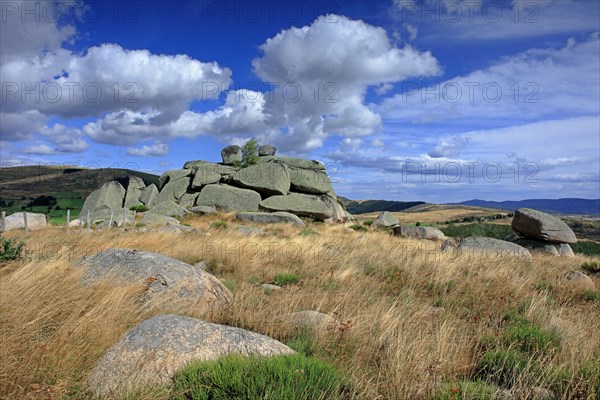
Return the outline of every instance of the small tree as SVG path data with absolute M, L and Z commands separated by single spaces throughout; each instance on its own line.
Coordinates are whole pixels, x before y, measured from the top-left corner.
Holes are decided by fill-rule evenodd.
M 253 138 L 246 142 L 242 148 L 242 158 L 241 167 L 245 168 L 246 167 L 257 164 L 259 159 L 258 156 L 258 142 Z

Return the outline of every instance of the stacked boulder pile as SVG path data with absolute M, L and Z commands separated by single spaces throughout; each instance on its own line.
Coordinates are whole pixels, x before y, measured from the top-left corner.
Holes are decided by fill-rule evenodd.
M 108 182 L 92 193 L 85 201 L 81 215 L 85 215 L 89 209 L 93 221 L 108 220 L 107 214 L 118 215 L 116 223 L 127 222 L 132 216 L 131 207 L 141 205 L 150 208 L 144 217 L 152 215 L 174 216 L 189 212 L 206 214 L 218 211 L 230 211 L 274 213 L 287 213 L 316 220 L 336 222 L 347 221 L 351 217 L 338 202 L 324 164 L 319 161 L 275 156 L 276 148 L 269 145 L 261 146 L 258 151 L 258 163 L 241 168 L 242 150 L 239 146 L 231 145 L 221 151 L 222 163 L 215 163 L 199 160 L 186 162 L 182 169 L 167 171 L 160 177 L 158 186 L 153 184 L 145 185 L 142 179 L 132 176 L 126 189 L 117 181 Z
M 558 218 L 549 214 L 537 210 L 526 208 L 516 210 L 511 224 L 514 234 L 505 239 L 527 248 L 545 252 L 558 256 L 574 257 L 574 254 L 569 244 L 577 242 L 577 238 L 572 230 L 565 222 Z

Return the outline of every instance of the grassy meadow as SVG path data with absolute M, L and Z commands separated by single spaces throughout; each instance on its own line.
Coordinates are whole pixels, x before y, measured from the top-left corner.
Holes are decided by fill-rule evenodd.
M 599 260 L 583 254 L 569 259 L 537 254 L 531 263 L 508 258 L 439 252 L 440 243 L 394 237 L 382 230 L 354 231 L 342 225 L 311 224 L 304 229 L 283 225 L 265 226 L 266 236 L 245 236 L 234 228 L 233 214 L 188 217 L 182 222 L 211 233 L 209 237 L 193 233 L 174 234 L 116 229 L 94 232 L 74 230 L 67 237 L 64 228 L 52 227 L 25 235 L 22 231 L 7 232 L 3 237 L 25 241 L 26 259 L 0 263 L 0 397 L 10 399 L 90 399 L 84 384 L 99 357 L 130 328 L 153 315 L 170 312 L 255 331 L 278 339 L 298 351 L 301 358 L 290 364 L 335 371 L 335 379 L 350 387 L 330 397 L 345 399 L 472 399 L 503 398 L 509 389 L 515 399 L 534 398 L 546 389 L 557 399 L 597 399 L 600 394 L 600 279 L 592 274 L 596 289 L 571 284 L 564 279 L 564 273 Z M 218 314 L 200 315 L 196 309 L 144 309 L 136 300 L 146 288 L 140 283 L 118 288 L 106 282 L 84 287 L 71 263 L 78 258 L 112 247 L 134 248 L 161 253 L 193 264 L 206 259 L 211 273 L 225 282 L 235 296 L 231 308 Z M 211 367 L 210 373 L 193 375 L 197 364 L 185 370 L 170 388 L 144 388 L 123 398 L 135 399 L 210 398 L 180 394 L 219 380 L 219 374 L 232 374 L 231 365 L 249 368 L 245 362 L 233 358 L 230 363 Z M 334 316 L 341 323 L 323 334 L 292 333 L 276 321 L 278 316 L 300 310 L 318 310 Z M 279 291 L 262 290 L 261 283 L 280 283 L 284 287 Z M 256 363 L 253 367 L 270 374 L 273 366 Z

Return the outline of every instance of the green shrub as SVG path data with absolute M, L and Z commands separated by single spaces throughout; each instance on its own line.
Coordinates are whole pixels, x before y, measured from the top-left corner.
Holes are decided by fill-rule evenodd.
M 149 207 L 145 205 L 141 204 L 139 205 L 135 205 L 130 207 L 129 209 L 132 211 L 140 212 L 144 212 L 149 210 Z
M 518 319 L 507 326 L 503 334 L 503 338 L 506 345 L 512 348 L 516 348 L 525 353 L 536 354 L 558 348 L 560 344 L 560 339 L 556 332 L 543 330 L 538 326 L 526 319 Z
M 582 254 L 590 256 L 600 256 L 600 243 L 592 241 L 579 241 L 570 245 L 574 253 Z
M 302 354 L 306 356 L 312 356 L 314 352 L 314 334 L 312 330 L 309 326 L 304 326 L 296 336 L 288 341 L 286 344 L 295 351 Z
M 585 301 L 591 302 L 595 302 L 600 301 L 600 295 L 598 292 L 591 290 L 585 290 L 580 294 L 580 298 Z
M 299 354 L 287 356 L 265 357 L 251 357 L 245 358 L 238 355 L 230 355 L 211 362 L 194 362 L 180 372 L 175 377 L 173 388 L 178 399 L 208 400 L 213 399 L 283 399 L 287 400 L 316 399 L 345 399 L 353 396 L 350 385 L 335 368 L 320 360 Z
M 218 220 L 210 223 L 210 227 L 214 229 L 225 229 L 228 227 L 227 223 L 223 221 Z
M 369 230 L 365 226 L 361 225 L 353 224 L 355 225 L 351 225 L 350 228 L 356 231 L 365 231 Z
M 230 291 L 234 291 L 236 289 L 237 285 L 236 281 L 232 279 L 224 279 L 223 281 L 223 285 L 229 289 Z
M 363 225 L 368 226 L 372 225 L 374 222 L 374 220 L 365 220 L 363 223 Z
M 440 400 L 471 400 L 494 399 L 499 389 L 482 381 L 460 381 L 458 382 L 452 382 L 443 384 L 440 391 L 433 399 Z
M 298 234 L 298 236 L 314 236 L 319 234 L 311 228 L 303 228 Z
M 292 284 L 294 284 L 300 281 L 300 277 L 298 275 L 291 273 L 281 273 L 283 274 L 279 274 L 274 277 L 274 281 L 275 285 L 282 286 Z
M 506 237 L 513 233 L 510 225 L 486 223 L 472 223 L 474 224 L 452 225 L 441 229 L 444 234 L 449 237 L 458 237 L 481 236 L 494 238 L 503 240 Z
M 488 350 L 481 358 L 475 369 L 474 380 L 483 380 L 505 387 L 511 387 L 518 380 L 520 375 L 528 369 L 531 360 L 521 352 L 514 350 Z
M 244 168 L 253 165 L 257 164 L 259 160 L 258 153 L 258 142 L 253 138 L 252 138 L 246 142 L 242 148 L 242 156 L 241 167 Z
M 0 235 L 0 239 L 2 246 L 0 249 L 0 262 L 12 260 L 19 259 L 23 258 L 24 254 L 24 249 L 25 243 L 22 241 L 18 241 L 15 239 L 2 239 Z
M 587 272 L 592 273 L 596 273 L 600 272 L 600 264 L 597 262 L 584 262 L 581 266 L 581 268 Z

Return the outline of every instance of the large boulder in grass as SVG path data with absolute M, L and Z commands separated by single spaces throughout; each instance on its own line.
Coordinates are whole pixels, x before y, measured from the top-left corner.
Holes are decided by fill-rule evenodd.
M 86 256 L 76 261 L 75 266 L 82 269 L 84 283 L 92 283 L 106 279 L 112 280 L 118 285 L 126 285 L 139 284 L 145 287 L 143 299 L 148 305 L 175 309 L 180 306 L 184 309 L 192 307 L 197 308 L 199 312 L 206 315 L 229 304 L 232 298 L 230 291 L 215 277 L 204 271 L 184 262 L 161 254 L 131 249 L 108 249 L 91 256 Z
M 226 147 L 221 151 L 221 155 L 223 164 L 228 165 L 233 165 L 242 161 L 242 150 L 240 146 L 235 145 L 231 145 Z
M 260 195 L 256 192 L 248 189 L 243 189 L 221 184 L 211 184 L 204 187 L 196 200 L 196 205 L 201 206 L 211 206 L 221 210 L 233 211 L 237 210 L 242 211 L 258 211 L 259 203 L 261 199 Z
M 129 208 L 133 206 L 137 206 L 142 204 L 140 200 L 142 193 L 146 186 L 143 180 L 136 176 L 130 176 L 129 181 L 126 192 L 124 203 L 124 208 Z
M 293 354 L 293 350 L 275 339 L 239 328 L 215 324 L 188 317 L 167 314 L 153 317 L 137 325 L 128 332 L 103 355 L 93 370 L 87 384 L 95 396 L 119 396 L 137 387 L 161 385 L 169 385 L 177 372 L 191 362 L 216 360 L 223 356 L 233 353 L 243 356 L 259 356 L 266 357 Z
M 15 229 L 25 228 L 24 219 L 24 214 L 26 214 L 27 220 L 28 229 L 38 229 L 45 228 L 47 225 L 46 215 L 42 214 L 26 212 L 20 212 L 9 215 L 5 219 L 5 224 L 4 231 Z
M 283 163 L 274 162 L 272 163 L 261 163 L 244 168 L 235 173 L 232 178 L 235 183 L 243 187 L 249 188 L 263 194 L 268 196 L 275 195 L 282 195 L 287 194 L 290 189 L 290 173 L 288 169 Z
M 116 181 L 112 181 L 104 184 L 94 191 L 85 199 L 80 215 L 85 217 L 88 211 L 92 213 L 98 210 L 111 210 L 122 209 L 126 192 L 126 191 L 120 183 Z
M 322 196 L 294 193 L 290 193 L 287 195 L 279 195 L 270 197 L 260 202 L 260 208 L 270 211 L 285 211 L 299 216 L 303 216 L 319 220 L 323 220 L 333 217 L 334 209 L 331 198 L 324 195 Z
M 549 214 L 536 210 L 528 208 L 520 208 L 515 211 L 511 226 L 513 230 L 524 237 L 531 238 L 554 243 L 576 243 L 577 239 L 574 233 L 568 225 L 560 219 Z
M 285 223 L 290 224 L 301 227 L 305 227 L 305 223 L 297 216 L 293 214 L 286 212 L 275 212 L 271 213 L 257 212 L 241 212 L 236 215 L 236 219 L 243 221 L 247 221 L 251 222 L 268 224 L 279 223 Z
M 514 243 L 488 237 L 468 237 L 463 239 L 459 238 L 450 238 L 443 242 L 441 248 L 443 251 L 454 250 L 464 254 L 482 256 L 489 259 L 500 260 L 512 258 L 528 261 L 532 260 L 532 256 L 528 250 Z
M 386 211 L 382 212 L 381 212 L 371 226 L 376 227 L 391 227 L 398 224 L 399 220 L 390 212 Z
M 393 227 L 394 236 L 408 237 L 412 238 L 434 240 L 442 240 L 446 239 L 444 233 L 439 230 L 435 228 L 429 227 L 413 226 L 399 225 Z

